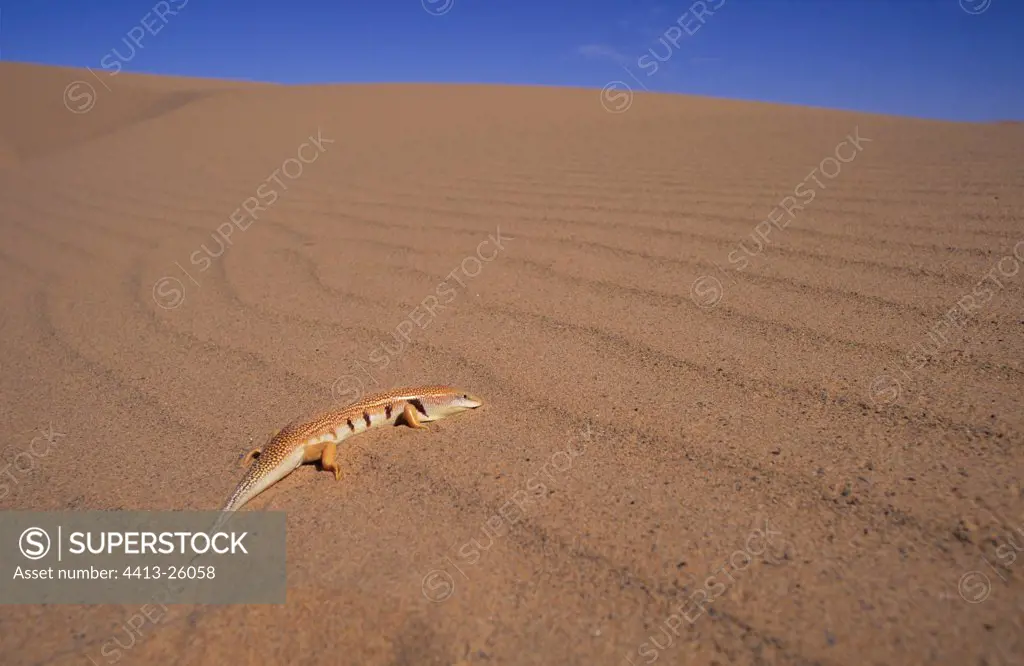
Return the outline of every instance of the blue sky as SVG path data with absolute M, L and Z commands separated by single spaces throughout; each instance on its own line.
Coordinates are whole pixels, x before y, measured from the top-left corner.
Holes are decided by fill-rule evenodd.
M 601 87 L 616 79 L 636 89 L 798 104 L 952 120 L 1024 120 L 1024 3 L 1020 0 L 713 0 L 674 2 L 634 0 L 275 0 L 74 0 L 0 0 L 0 59 L 139 72 L 299 83 L 326 82 L 474 82 Z M 162 5 L 178 11 L 161 22 L 153 8 Z M 690 8 L 715 10 L 698 21 Z

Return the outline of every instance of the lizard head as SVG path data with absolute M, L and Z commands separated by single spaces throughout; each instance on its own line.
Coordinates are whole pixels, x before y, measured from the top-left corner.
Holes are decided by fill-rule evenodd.
M 480 407 L 484 403 L 481 399 L 473 394 L 455 387 L 444 387 L 430 400 L 432 413 L 440 412 L 441 417 Z
M 481 406 L 483 402 L 481 399 L 473 394 L 464 391 L 462 394 L 457 396 L 455 401 L 461 409 L 474 409 Z

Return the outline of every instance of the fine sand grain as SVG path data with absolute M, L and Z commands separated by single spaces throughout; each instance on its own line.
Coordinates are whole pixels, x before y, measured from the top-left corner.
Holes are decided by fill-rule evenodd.
M 12 471 L 0 509 L 217 509 L 241 478 L 237 458 L 297 415 L 351 400 L 359 390 L 438 381 L 462 386 L 486 399 L 484 408 L 415 431 L 405 428 L 362 434 L 341 453 L 343 480 L 305 466 L 242 509 L 287 511 L 288 599 L 285 606 L 170 606 L 130 639 L 124 625 L 139 606 L 0 606 L 0 660 L 5 664 L 112 664 L 112 639 L 122 664 L 1010 664 L 1024 661 L 1024 525 L 1024 126 L 963 124 L 682 96 L 638 94 L 626 113 L 608 113 L 595 90 L 441 85 L 285 86 L 122 75 L 100 82 L 84 71 L 0 62 L 0 250 L 3 426 L 0 465 L 7 465 L 49 424 L 64 435 L 29 471 Z M 75 80 L 92 81 L 96 97 L 86 113 L 69 112 L 61 96 Z M 216 230 L 233 231 L 222 253 Z

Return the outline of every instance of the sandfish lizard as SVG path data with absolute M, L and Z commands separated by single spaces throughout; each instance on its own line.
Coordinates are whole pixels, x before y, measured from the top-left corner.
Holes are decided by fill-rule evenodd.
M 221 511 L 233 512 L 305 463 L 321 462 L 323 469 L 334 473 L 336 480 L 341 478 L 341 469 L 337 462 L 337 445 L 349 437 L 372 428 L 403 423 L 412 428 L 425 429 L 423 422 L 430 422 L 483 405 L 482 401 L 474 395 L 451 386 L 421 386 L 395 389 L 370 395 L 342 409 L 327 412 L 311 419 L 293 421 L 277 432 L 263 448 L 250 450 L 242 461 L 249 468 Z

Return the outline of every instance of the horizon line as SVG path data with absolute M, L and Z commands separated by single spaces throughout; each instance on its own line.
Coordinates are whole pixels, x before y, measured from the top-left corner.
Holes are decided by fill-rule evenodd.
M 987 120 L 964 120 L 883 112 L 849 108 L 739 97 L 725 97 L 685 92 L 654 90 L 635 90 L 623 81 L 611 81 L 602 87 L 579 84 L 572 85 L 516 82 L 423 80 L 417 81 L 390 80 L 386 81 L 354 81 L 332 80 L 292 83 L 273 80 L 223 76 L 207 76 L 138 70 L 134 71 L 124 70 L 112 73 L 102 68 L 94 69 L 88 66 L 14 59 L 0 59 L 0 65 L 6 63 L 41 68 L 75 70 L 114 77 L 126 74 L 130 76 L 175 79 L 190 79 L 206 83 L 222 81 L 226 83 L 241 83 L 288 88 L 348 86 L 444 86 L 516 88 L 539 88 L 561 90 L 582 90 L 600 92 L 612 83 L 624 83 L 632 95 L 647 96 L 681 97 L 740 104 L 750 104 L 869 116 L 963 125 L 1011 125 L 1024 124 L 1024 119 L 1010 118 L 995 118 Z

